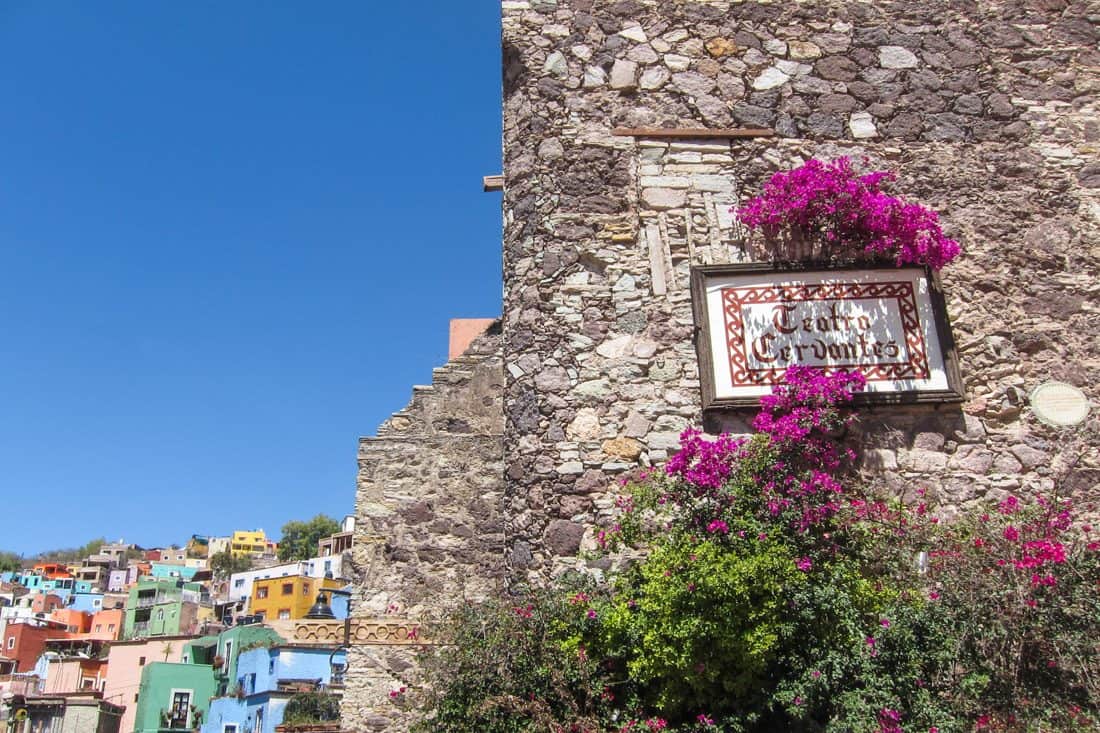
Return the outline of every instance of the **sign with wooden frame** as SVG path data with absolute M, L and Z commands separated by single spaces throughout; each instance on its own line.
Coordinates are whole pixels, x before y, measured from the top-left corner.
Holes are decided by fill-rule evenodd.
M 694 267 L 692 271 L 692 299 L 704 410 L 753 407 L 781 381 L 788 367 L 802 365 L 830 371 L 859 369 L 867 379 L 866 389 L 856 395 L 856 404 L 886 404 L 924 402 L 960 402 L 964 397 L 955 348 L 938 277 L 926 268 L 885 265 L 837 266 L 753 263 Z

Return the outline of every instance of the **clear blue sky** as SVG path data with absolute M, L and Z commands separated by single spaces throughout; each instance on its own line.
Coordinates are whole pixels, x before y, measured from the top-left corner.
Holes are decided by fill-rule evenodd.
M 151 546 L 185 541 L 190 535 L 262 527 L 274 536 L 286 520 L 353 512 L 357 441 L 409 400 L 412 385 L 430 383 L 431 369 L 445 361 L 450 317 L 491 317 L 500 313 L 500 193 L 482 193 L 480 176 L 500 172 L 500 4 L 491 1 L 153 2 L 4 0 L 0 5 L 0 549 L 29 554 L 102 536 Z

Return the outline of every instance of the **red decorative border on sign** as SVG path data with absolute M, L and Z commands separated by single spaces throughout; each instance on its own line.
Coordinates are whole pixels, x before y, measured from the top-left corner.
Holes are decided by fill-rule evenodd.
M 787 368 L 754 368 L 749 365 L 742 307 L 753 304 L 835 300 L 880 299 L 896 299 L 904 331 L 909 360 L 905 362 L 860 366 L 855 364 L 869 381 L 885 381 L 909 379 L 929 379 L 930 373 L 926 347 L 917 309 L 912 283 L 907 281 L 895 282 L 853 283 L 828 283 L 787 286 L 766 285 L 721 289 L 726 326 L 726 340 L 730 366 L 732 386 L 739 387 L 778 383 Z M 828 373 L 837 368 L 823 368 Z

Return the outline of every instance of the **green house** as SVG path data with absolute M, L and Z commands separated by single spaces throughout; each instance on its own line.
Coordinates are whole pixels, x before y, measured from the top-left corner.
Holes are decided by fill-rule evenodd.
M 200 725 L 209 709 L 210 701 L 214 694 L 216 685 L 213 669 L 210 665 L 177 663 L 154 662 L 147 665 L 142 672 L 135 720 L 134 733 L 157 733 L 180 730 L 191 731 Z
M 141 678 L 133 733 L 159 733 L 176 730 L 192 731 L 198 728 L 207 715 L 212 697 L 235 693 L 229 681 L 236 681 L 238 659 L 241 653 L 252 649 L 273 647 L 284 641 L 272 628 L 256 624 L 231 627 L 216 636 L 199 637 L 185 643 L 180 663 L 153 662 L 144 668 Z
M 209 595 L 205 587 L 199 583 L 190 583 L 175 579 L 155 579 L 146 577 L 139 580 L 130 590 L 125 613 L 123 638 L 127 639 L 158 636 L 179 635 L 193 633 L 197 630 L 200 606 L 209 604 Z

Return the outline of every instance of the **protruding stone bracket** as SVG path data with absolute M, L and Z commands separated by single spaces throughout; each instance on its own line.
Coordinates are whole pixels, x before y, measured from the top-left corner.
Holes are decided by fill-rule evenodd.
M 772 137 L 776 134 L 774 130 L 766 128 L 736 128 L 724 129 L 690 128 L 615 128 L 611 131 L 613 136 L 642 138 L 691 139 L 722 139 Z

